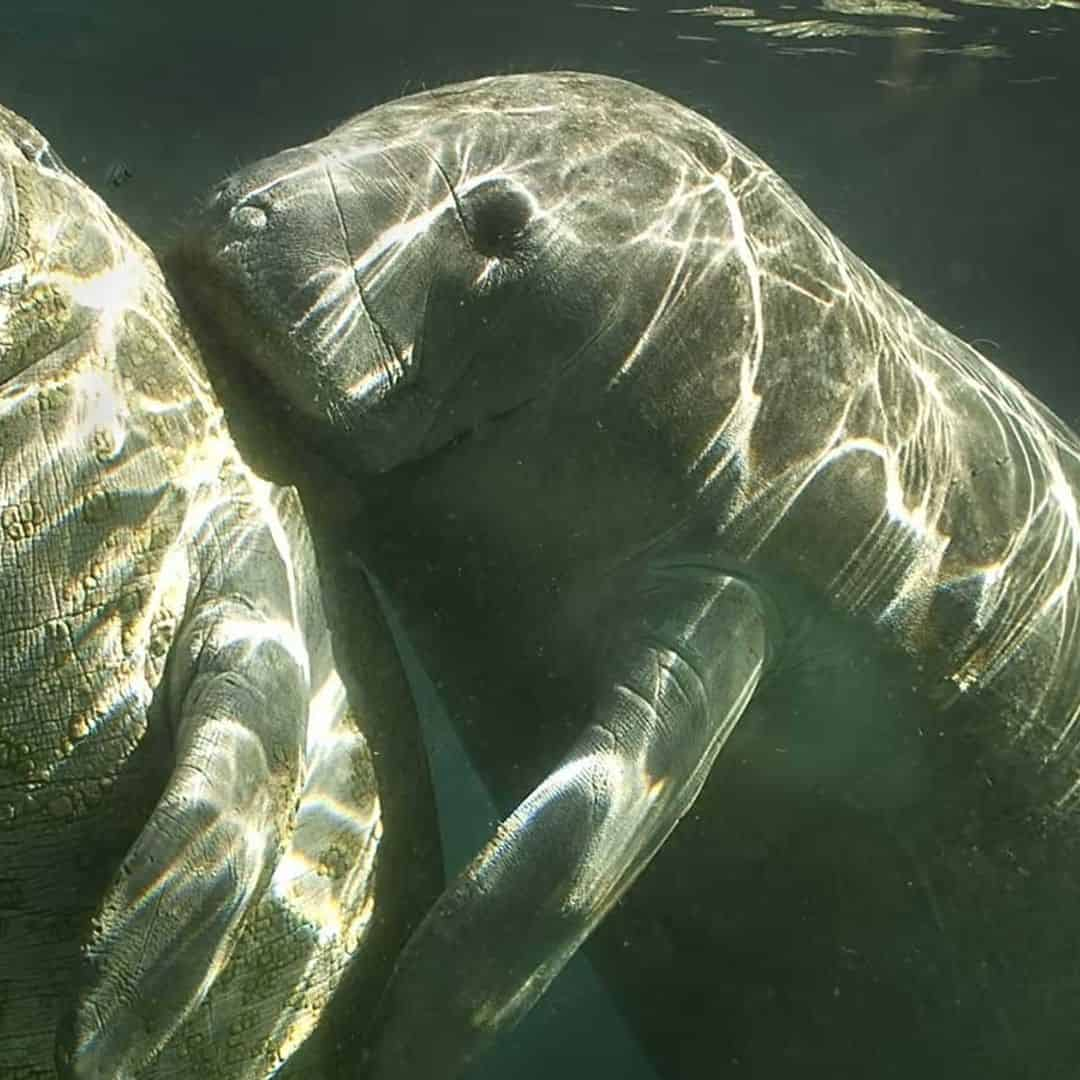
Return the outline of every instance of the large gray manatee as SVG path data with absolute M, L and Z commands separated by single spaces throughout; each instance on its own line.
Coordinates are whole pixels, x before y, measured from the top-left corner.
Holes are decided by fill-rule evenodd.
M 322 138 L 239 171 L 215 191 L 177 264 L 208 317 L 216 317 L 296 422 L 357 477 L 356 506 L 379 507 L 368 565 L 383 578 L 475 759 L 511 813 L 433 908 L 406 948 L 383 1004 L 383 1030 L 370 1069 L 379 1080 L 431 1080 L 452 1075 L 497 1031 L 523 1014 L 597 925 L 595 957 L 654 1057 L 672 1076 L 1073 1076 L 1080 1059 L 1080 662 L 1078 608 L 1080 442 L 1044 406 L 970 347 L 923 315 L 845 248 L 764 162 L 705 118 L 645 88 L 595 74 L 552 73 L 499 77 L 433 90 L 371 109 Z
M 15 113 L 0 108 L 0 1079 L 43 1080 L 54 1077 L 237 1080 L 283 1075 L 290 1061 L 305 1078 L 328 1075 L 339 1036 L 329 1018 L 335 993 L 345 998 L 350 1031 L 376 999 L 408 927 L 433 897 L 438 848 L 410 697 L 386 628 L 363 582 L 351 590 L 354 619 L 339 625 L 354 658 L 355 679 L 337 665 L 319 588 L 315 552 L 297 493 L 257 476 L 237 451 L 200 356 L 150 252 L 61 162 L 42 136 Z

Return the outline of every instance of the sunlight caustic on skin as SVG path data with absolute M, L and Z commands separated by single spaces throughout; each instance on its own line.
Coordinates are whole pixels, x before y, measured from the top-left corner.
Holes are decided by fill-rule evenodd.
M 444 1076 L 465 1064 L 535 999 L 602 919 L 665 928 L 644 936 L 649 979 L 606 942 L 613 986 L 665 980 L 666 994 L 679 1001 L 683 963 L 726 1004 L 713 1018 L 737 1042 L 741 1004 L 715 977 L 736 956 L 749 982 L 807 1002 L 835 963 L 834 889 L 848 897 L 843 933 L 876 942 L 866 978 L 835 971 L 849 1030 L 867 1001 L 895 1014 L 894 993 L 942 1018 L 903 1047 L 911 1072 L 963 1056 L 945 1032 L 982 1030 L 985 1015 L 1010 1017 L 982 1051 L 1015 1073 L 1061 1048 L 1070 1028 L 1041 1008 L 1061 953 L 1030 933 L 1079 895 L 1080 635 L 1080 444 L 1073 433 L 1009 376 L 919 310 L 846 248 L 766 162 L 706 118 L 640 86 L 595 74 L 549 72 L 482 79 L 381 104 L 318 140 L 240 170 L 208 205 L 177 258 L 192 296 L 253 367 L 385 515 L 359 543 L 452 700 L 450 715 L 513 809 L 410 939 L 387 994 L 373 1074 L 379 1080 Z M 805 906 L 773 901 L 773 932 L 744 942 L 726 895 L 747 897 L 790 865 Z M 884 855 L 921 863 L 923 900 L 905 915 L 903 897 L 877 887 Z M 830 837 L 836 819 L 875 857 L 840 866 L 841 840 L 796 852 L 788 838 L 806 820 Z M 628 991 L 638 1023 L 660 1044 L 669 1036 L 644 990 Z M 739 850 L 740 829 L 789 852 L 781 866 Z M 701 942 L 699 956 L 668 963 L 666 939 Z M 1065 935 L 1070 962 L 1080 962 L 1080 923 Z M 665 881 L 645 869 L 675 846 Z M 266 214 L 257 229 L 243 221 L 252 198 Z M 942 942 L 940 911 L 950 909 L 953 942 Z M 985 919 L 1013 931 L 989 944 Z M 873 932 L 911 918 L 887 943 Z

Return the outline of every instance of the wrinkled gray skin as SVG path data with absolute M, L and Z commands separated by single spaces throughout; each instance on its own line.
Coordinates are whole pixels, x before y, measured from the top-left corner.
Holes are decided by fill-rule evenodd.
M 1080 865 L 1078 858 L 1080 651 L 1077 646 L 1080 448 L 1074 435 L 1011 379 L 907 302 L 847 250 L 763 161 L 704 118 L 642 87 L 596 75 L 553 73 L 487 78 L 374 107 L 325 137 L 236 173 L 210 200 L 183 257 L 195 295 L 234 333 L 255 371 L 349 470 L 385 533 L 366 553 L 386 581 L 480 767 L 513 811 L 412 936 L 387 996 L 371 1074 L 381 1080 L 445 1078 L 529 1007 L 601 919 L 595 956 L 655 1059 L 674 1076 L 1068 1076 L 1079 1057 Z
M 297 493 L 257 477 L 237 452 L 199 355 L 149 251 L 59 160 L 42 136 L 14 113 L 0 112 L 0 1078 L 185 1078 L 242 1080 L 271 1076 L 303 1046 L 301 1076 L 321 1076 L 334 1051 L 330 1030 L 307 1042 L 352 963 L 354 1002 L 376 997 L 364 979 L 386 975 L 401 934 L 402 878 L 386 878 L 382 808 L 369 739 L 384 729 L 413 724 L 412 704 L 372 597 L 357 590 L 361 631 L 351 642 L 363 681 L 348 688 L 335 663 L 318 586 L 314 551 Z M 419 778 L 408 786 L 420 818 L 430 797 Z

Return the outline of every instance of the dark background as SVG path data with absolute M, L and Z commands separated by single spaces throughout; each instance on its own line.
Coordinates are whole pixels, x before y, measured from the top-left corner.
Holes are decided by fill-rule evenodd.
M 1073 425 L 1080 421 L 1080 9 L 951 5 L 931 14 L 830 15 L 811 3 L 754 7 L 761 22 L 737 23 L 716 13 L 673 13 L 655 0 L 576 4 L 560 0 L 339 2 L 91 0 L 3 0 L 0 12 L 0 101 L 29 118 L 50 138 L 61 156 L 154 246 L 168 245 L 198 193 L 237 164 L 312 137 L 371 104 L 421 87 L 490 73 L 563 67 L 599 70 L 647 83 L 702 111 L 767 158 L 856 252 L 939 321 L 1016 375 Z M 584 962 L 560 982 L 541 1011 L 475 1076 L 607 1076 L 645 1080 L 651 1075 Z M 436 747 L 442 790 L 452 792 L 461 814 L 449 823 L 448 858 L 456 866 L 483 838 L 494 814 L 450 738 Z M 800 37 L 797 23 L 816 18 L 866 30 L 868 35 Z

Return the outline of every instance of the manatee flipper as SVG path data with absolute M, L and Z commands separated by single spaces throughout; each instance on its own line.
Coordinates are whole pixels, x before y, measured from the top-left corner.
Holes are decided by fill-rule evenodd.
M 742 713 L 762 675 L 768 647 L 765 611 L 753 587 L 715 570 L 681 560 L 647 569 L 604 662 L 593 720 L 558 767 L 516 808 L 486 847 L 440 897 L 404 950 L 381 1008 L 382 1028 L 370 1062 L 373 1080 L 445 1080 L 469 1061 L 498 1030 L 512 1024 L 528 1010 L 606 913 L 619 900 L 696 798 L 718 753 Z
M 250 502 L 222 503 L 194 535 L 189 557 L 205 561 L 170 659 L 168 706 L 174 731 L 175 765 L 161 797 L 93 919 L 86 978 L 58 1056 L 62 1074 L 80 1078 L 127 1078 L 153 1057 L 202 999 L 230 956 L 245 916 L 269 881 L 290 828 L 300 790 L 309 701 L 309 660 L 302 633 L 314 599 L 300 590 L 315 587 L 314 566 L 293 566 L 306 553 L 293 547 L 297 538 L 274 513 L 267 527 L 251 510 L 269 496 L 257 488 Z

